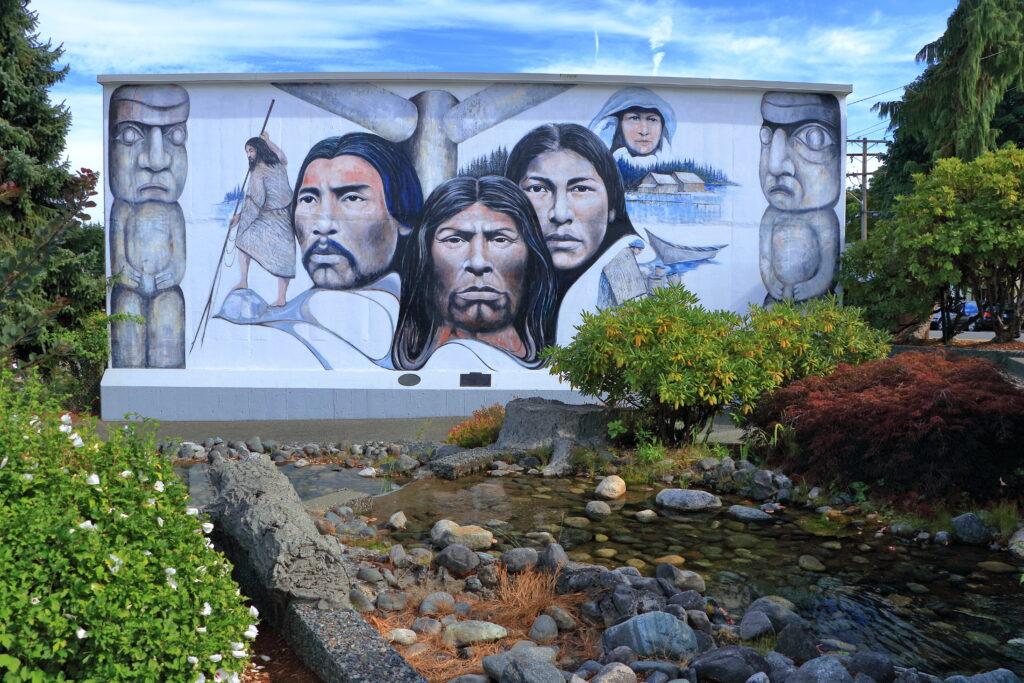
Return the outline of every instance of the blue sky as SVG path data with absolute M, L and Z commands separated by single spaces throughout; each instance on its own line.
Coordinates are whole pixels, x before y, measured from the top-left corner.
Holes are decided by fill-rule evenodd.
M 956 0 L 862 0 L 856 4 L 797 0 L 779 2 L 724 0 L 716 3 L 603 0 L 590 1 L 376 0 L 370 2 L 257 0 L 34 0 L 29 7 L 38 12 L 40 36 L 64 47 L 71 70 L 65 82 L 51 91 L 51 99 L 68 103 L 74 118 L 66 152 L 72 166 L 103 170 L 101 88 L 95 81 L 98 74 L 234 72 L 345 71 L 416 71 L 584 73 L 796 81 L 852 84 L 848 131 L 852 137 L 880 138 L 886 129 L 869 107 L 880 99 L 899 98 L 899 90 L 861 102 L 857 101 L 910 83 L 923 69 L 913 59 L 920 47 L 942 34 Z

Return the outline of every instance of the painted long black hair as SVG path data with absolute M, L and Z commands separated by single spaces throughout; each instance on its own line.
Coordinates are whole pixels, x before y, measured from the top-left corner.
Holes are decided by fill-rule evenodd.
M 435 188 L 424 205 L 421 220 L 405 254 L 401 270 L 402 282 L 399 316 L 391 353 L 394 368 L 408 370 L 421 369 L 433 352 L 442 329 L 442 317 L 436 306 L 437 278 L 432 257 L 432 247 L 437 230 L 444 222 L 477 203 L 512 219 L 527 248 L 527 263 L 523 282 L 524 292 L 511 324 L 523 343 L 525 356 L 515 360 L 531 368 L 539 365 L 538 353 L 554 342 L 557 290 L 554 267 L 531 203 L 519 186 L 501 176 L 485 176 L 481 178 L 462 177 L 452 178 Z
M 567 150 L 577 153 L 591 164 L 604 184 L 608 200 L 610 218 L 603 241 L 591 257 L 575 268 L 557 271 L 559 301 L 573 283 L 613 244 L 625 235 L 636 233 L 627 213 L 623 183 L 617 164 L 610 151 L 599 137 L 586 127 L 572 123 L 551 123 L 537 127 L 525 135 L 512 149 L 505 167 L 505 177 L 517 184 L 522 181 L 530 164 L 540 155 L 549 152 Z
M 278 156 L 261 137 L 252 137 L 246 141 L 245 145 L 254 148 L 256 154 L 252 165 L 262 163 L 271 167 L 280 165 L 280 160 Z

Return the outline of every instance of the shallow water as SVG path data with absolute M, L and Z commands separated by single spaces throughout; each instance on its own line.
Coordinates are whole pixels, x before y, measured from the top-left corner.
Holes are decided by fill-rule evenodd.
M 976 566 L 986 560 L 1010 562 L 1009 555 L 958 546 L 920 548 L 852 528 L 844 537 L 814 535 L 803 530 L 798 522 L 816 517 L 812 512 L 788 509 L 770 524 L 744 524 L 728 518 L 725 508 L 745 501 L 724 495 L 722 511 L 664 518 L 646 525 L 631 517 L 640 509 L 654 509 L 655 489 L 630 489 L 622 508 L 603 522 L 589 522 L 581 529 L 564 524 L 567 517 L 580 517 L 594 487 L 593 480 L 554 480 L 516 477 L 416 481 L 395 492 L 374 499 L 372 514 L 381 520 L 401 509 L 410 521 L 405 531 L 394 534 L 396 540 L 411 546 L 423 542 L 436 519 L 492 524 L 497 539 L 496 550 L 540 544 L 525 537 L 528 531 L 550 531 L 574 558 L 615 568 L 634 558 L 646 562 L 645 574 L 653 573 L 653 558 L 675 553 L 687 559 L 684 567 L 700 572 L 708 582 L 708 594 L 732 613 L 761 595 L 781 595 L 793 601 L 802 615 L 817 622 L 819 631 L 864 649 L 889 651 L 901 664 L 939 675 L 971 674 L 1003 667 L 1024 675 L 1024 649 L 1014 659 L 1006 640 L 1024 637 L 1024 585 L 1019 584 L 1020 566 L 1014 574 L 993 574 Z M 826 572 L 808 572 L 796 566 L 799 555 L 813 555 L 826 566 Z M 603 559 L 592 554 L 597 549 L 616 550 L 614 558 Z M 608 541 L 596 542 L 594 534 L 607 535 Z M 822 545 L 839 542 L 837 550 Z

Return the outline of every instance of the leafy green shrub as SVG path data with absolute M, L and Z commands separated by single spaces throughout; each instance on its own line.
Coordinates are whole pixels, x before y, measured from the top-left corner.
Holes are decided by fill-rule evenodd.
M 106 443 L 98 439 L 91 424 L 74 427 L 31 375 L 14 376 L 7 369 L 0 371 L 0 568 L 0 676 L 5 681 L 74 680 L 109 681 L 191 681 L 220 672 L 223 679 L 242 669 L 248 655 L 247 639 L 256 637 L 255 626 L 230 575 L 230 566 L 203 536 L 213 526 L 199 520 L 197 511 L 186 509 L 187 491 L 143 434 L 133 429 L 114 432 Z
M 473 411 L 473 416 L 467 420 L 455 426 L 449 431 L 446 442 L 458 445 L 464 448 L 473 448 L 485 446 L 494 443 L 497 439 L 504 420 L 505 412 L 504 407 L 498 403 L 489 407 Z
M 756 337 L 758 346 L 780 364 L 783 383 L 811 375 L 824 375 L 833 372 L 840 363 L 855 365 L 885 357 L 889 351 L 886 334 L 868 326 L 862 317 L 860 309 L 842 306 L 834 296 L 824 299 L 815 299 L 796 304 L 789 300 L 776 303 L 769 309 L 752 306 L 748 314 L 749 327 Z
M 552 372 L 584 394 L 602 399 L 611 407 L 636 409 L 637 425 L 665 444 L 686 442 L 728 404 L 750 405 L 761 392 L 773 386 L 773 376 L 764 363 L 764 352 L 757 347 L 751 334 L 741 334 L 744 319 L 729 311 L 710 311 L 698 305 L 696 296 L 679 285 L 656 289 L 650 296 L 595 313 L 585 313 L 574 340 L 566 347 L 550 347 L 545 353 Z
M 1021 445 L 1024 441 L 1024 393 L 1004 378 L 996 366 L 984 360 L 936 352 L 911 352 L 853 367 L 843 364 L 829 377 L 810 376 L 780 388 L 762 400 L 750 419 L 755 427 L 772 434 L 778 424 L 784 425 L 797 447 L 775 449 L 769 460 L 820 483 L 833 482 L 841 486 L 884 479 L 884 492 L 904 508 L 919 501 L 933 502 L 957 497 L 962 493 L 978 502 L 1024 495 Z

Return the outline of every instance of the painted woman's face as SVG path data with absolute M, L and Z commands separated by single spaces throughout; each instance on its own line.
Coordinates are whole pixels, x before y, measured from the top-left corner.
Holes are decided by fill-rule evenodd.
M 650 109 L 634 108 L 621 113 L 620 124 L 623 139 L 630 153 L 634 156 L 644 156 L 652 154 L 657 151 L 661 138 L 663 126 L 663 119 L 657 110 Z
M 555 267 L 561 270 L 573 269 L 583 264 L 595 254 L 602 243 L 611 219 L 607 191 L 604 183 L 592 164 L 574 151 L 562 149 L 543 153 L 532 161 L 519 183 L 534 207 Z

